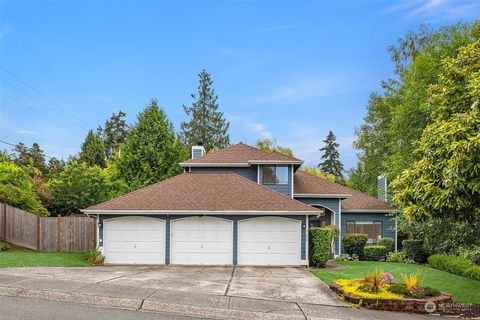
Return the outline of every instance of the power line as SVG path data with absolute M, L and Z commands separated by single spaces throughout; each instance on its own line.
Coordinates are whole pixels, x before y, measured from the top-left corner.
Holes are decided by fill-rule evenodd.
M 25 86 L 29 88 L 45 99 L 49 101 L 60 109 L 67 113 L 74 119 L 75 119 L 84 125 L 89 129 L 90 125 L 80 118 L 78 117 L 67 109 L 63 107 L 55 101 L 44 94 L 37 89 L 32 86 L 18 76 L 14 74 L 3 66 L 0 66 L 2 70 L 7 73 L 11 76 L 16 79 Z
M 16 147 L 16 145 L 6 141 L 2 140 L 0 140 L 0 143 L 5 143 L 3 144 L 9 145 L 15 147 Z M 43 154 L 44 157 L 52 159 L 52 158 L 56 158 L 54 157 Z

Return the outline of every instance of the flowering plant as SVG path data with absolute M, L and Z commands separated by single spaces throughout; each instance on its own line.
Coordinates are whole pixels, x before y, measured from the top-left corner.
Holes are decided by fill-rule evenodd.
M 387 283 L 391 283 L 393 280 L 393 275 L 391 273 L 387 272 L 385 272 L 383 276 L 385 282 Z

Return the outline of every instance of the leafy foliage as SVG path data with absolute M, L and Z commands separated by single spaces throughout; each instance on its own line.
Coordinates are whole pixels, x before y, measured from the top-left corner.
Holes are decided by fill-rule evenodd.
M 8 251 L 10 249 L 10 245 L 6 243 L 2 242 L 0 242 L 0 252 L 4 251 Z
M 425 258 L 425 253 L 423 247 L 423 240 L 409 239 L 410 240 L 406 240 L 402 241 L 402 245 L 405 252 L 407 258 L 413 260 L 417 262 L 423 262 Z
M 402 273 L 402 278 L 406 288 L 409 292 L 412 292 L 413 291 L 415 287 L 420 285 L 420 276 L 419 272 L 415 272 L 417 273 L 406 274 Z
M 387 252 L 391 252 L 394 251 L 395 247 L 395 243 L 394 239 L 386 237 L 384 238 L 380 238 L 382 239 L 378 240 L 377 244 L 381 246 L 385 246 Z
M 86 163 L 87 165 L 92 166 L 97 165 L 101 167 L 105 167 L 106 165 L 105 152 L 105 148 L 102 141 L 101 137 L 93 132 L 94 131 L 90 129 L 84 141 L 81 146 L 81 150 L 79 154 L 79 160 Z
M 387 250 L 385 246 L 381 245 L 378 245 L 374 246 L 368 246 L 364 247 L 363 251 L 365 259 L 365 260 L 370 261 L 380 261 L 381 259 L 385 259 L 387 254 Z
M 399 284 L 391 284 L 386 290 L 392 293 L 402 295 L 402 296 L 407 295 L 409 294 L 409 290 L 407 289 L 405 285 Z
M 105 155 L 107 159 L 111 159 L 115 154 L 119 152 L 121 144 L 126 141 L 129 127 L 125 121 L 126 113 L 120 110 L 117 114 L 113 113 L 111 117 L 105 122 L 105 128 L 100 127 L 97 129 L 97 133 L 102 139 L 105 149 Z
M 22 143 L 18 143 L 14 149 L 15 152 L 13 156 L 14 162 L 18 165 L 25 169 L 31 176 L 38 175 L 45 175 L 47 172 L 47 168 L 45 164 L 45 156 L 43 151 L 37 143 L 33 143 L 31 148 L 26 146 Z
M 95 204 L 105 201 L 111 198 L 115 191 L 111 189 L 108 181 L 103 173 L 101 168 L 97 166 L 89 166 L 85 163 L 73 159 L 58 176 L 49 182 L 51 193 L 51 212 L 56 215 L 66 215 L 80 213 L 80 209 L 83 209 Z
M 310 174 L 318 176 L 318 177 L 326 179 L 332 182 L 335 182 L 335 176 L 331 174 L 328 174 L 322 171 L 323 170 L 318 170 L 314 168 L 305 167 L 305 168 L 300 169 Z
M 332 249 L 330 248 L 332 236 L 332 230 L 324 228 L 311 227 L 309 230 L 310 236 L 310 240 L 311 248 L 310 252 L 312 264 L 316 267 L 325 267 Z
M 181 135 L 182 139 L 187 146 L 202 145 L 208 153 L 213 147 L 220 148 L 227 147 L 230 143 L 230 139 L 228 133 L 229 123 L 225 120 L 222 112 L 218 111 L 219 106 L 217 102 L 218 96 L 212 87 L 213 81 L 210 74 L 205 69 L 198 74 L 199 78 L 198 94 L 192 94 L 191 97 L 195 100 L 190 107 L 185 105 L 183 107 L 187 115 L 192 117 L 189 121 L 181 123 Z
M 185 145 L 177 139 L 172 123 L 168 119 L 165 111 L 158 106 L 157 100 L 153 99 L 149 105 L 138 115 L 136 123 L 130 128 L 127 140 L 122 146 L 121 155 L 115 156 L 114 163 L 119 177 L 129 186 L 130 190 L 134 190 L 150 184 L 158 182 L 176 175 L 182 172 L 179 163 L 187 159 L 188 155 L 188 151 Z
M 348 233 L 350 234 L 345 234 L 343 237 L 343 243 L 345 251 L 345 252 L 351 256 L 356 255 L 360 257 L 363 257 L 363 250 L 368 240 L 368 235 L 366 234 Z
M 42 204 L 33 191 L 33 182 L 31 177 L 19 166 L 11 162 L 0 162 L 0 203 L 4 203 L 42 216 L 48 216 L 48 212 L 42 205 Z
M 95 247 L 90 247 L 92 248 L 87 249 L 86 253 L 86 257 L 87 261 L 94 265 L 103 265 L 105 260 L 105 258 L 99 250 Z
M 380 270 L 376 270 L 369 273 L 364 277 L 363 282 L 366 285 L 372 288 L 374 293 L 378 293 L 382 288 L 382 287 L 385 283 L 385 281 L 384 272 Z
M 258 139 L 255 144 L 256 147 L 261 150 L 268 152 L 276 152 L 281 153 L 288 156 L 293 157 L 293 153 L 291 149 L 287 147 L 279 146 L 276 139 Z
M 389 262 L 394 262 L 403 263 L 406 258 L 406 255 L 404 251 L 399 251 L 397 252 L 390 252 L 387 254 L 387 258 L 386 261 Z
M 445 271 L 462 276 L 468 278 L 480 281 L 480 267 L 474 263 L 464 258 L 456 256 L 446 255 L 441 254 L 437 254 L 429 257 L 427 262 L 434 268 Z
M 322 162 L 318 164 L 318 168 L 322 171 L 328 174 L 335 176 L 335 178 L 339 180 L 343 178 L 343 174 L 344 168 L 342 163 L 339 158 L 339 154 L 338 149 L 339 145 L 336 141 L 336 137 L 332 131 L 329 132 L 325 140 L 322 140 L 326 145 L 319 149 L 323 154 L 321 158 Z

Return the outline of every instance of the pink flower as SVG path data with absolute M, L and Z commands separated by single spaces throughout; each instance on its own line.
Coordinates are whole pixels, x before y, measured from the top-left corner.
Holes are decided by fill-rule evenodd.
M 393 280 L 393 275 L 391 273 L 387 272 L 385 272 L 383 277 L 384 279 L 387 283 L 391 283 Z

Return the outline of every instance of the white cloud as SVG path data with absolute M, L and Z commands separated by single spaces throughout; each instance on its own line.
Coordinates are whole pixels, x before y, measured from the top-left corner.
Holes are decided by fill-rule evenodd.
M 456 0 L 428 0 L 424 1 L 420 0 L 412 0 L 410 1 L 401 2 L 393 5 L 382 11 L 383 14 L 402 12 L 408 17 L 420 17 L 436 18 L 437 20 L 457 18 L 468 16 L 474 16 L 478 14 L 478 8 L 480 8 L 479 2 L 475 0 L 458 1 Z
M 16 129 L 12 131 L 14 132 L 12 133 L 14 133 L 22 135 L 36 135 L 37 133 L 33 131 L 24 129 Z
M 271 139 L 273 136 L 271 132 L 265 124 L 255 121 L 243 116 L 231 115 L 227 117 L 234 126 L 242 127 L 241 128 L 242 131 L 246 131 L 248 133 L 256 139 L 260 138 L 263 139 Z
M 280 101 L 308 101 L 323 96 L 340 94 L 348 92 L 352 86 L 350 77 L 339 73 L 317 73 L 315 74 L 301 74 L 292 76 L 284 80 L 284 84 L 278 84 L 270 87 L 267 94 L 251 102 L 251 104 L 257 104 Z

